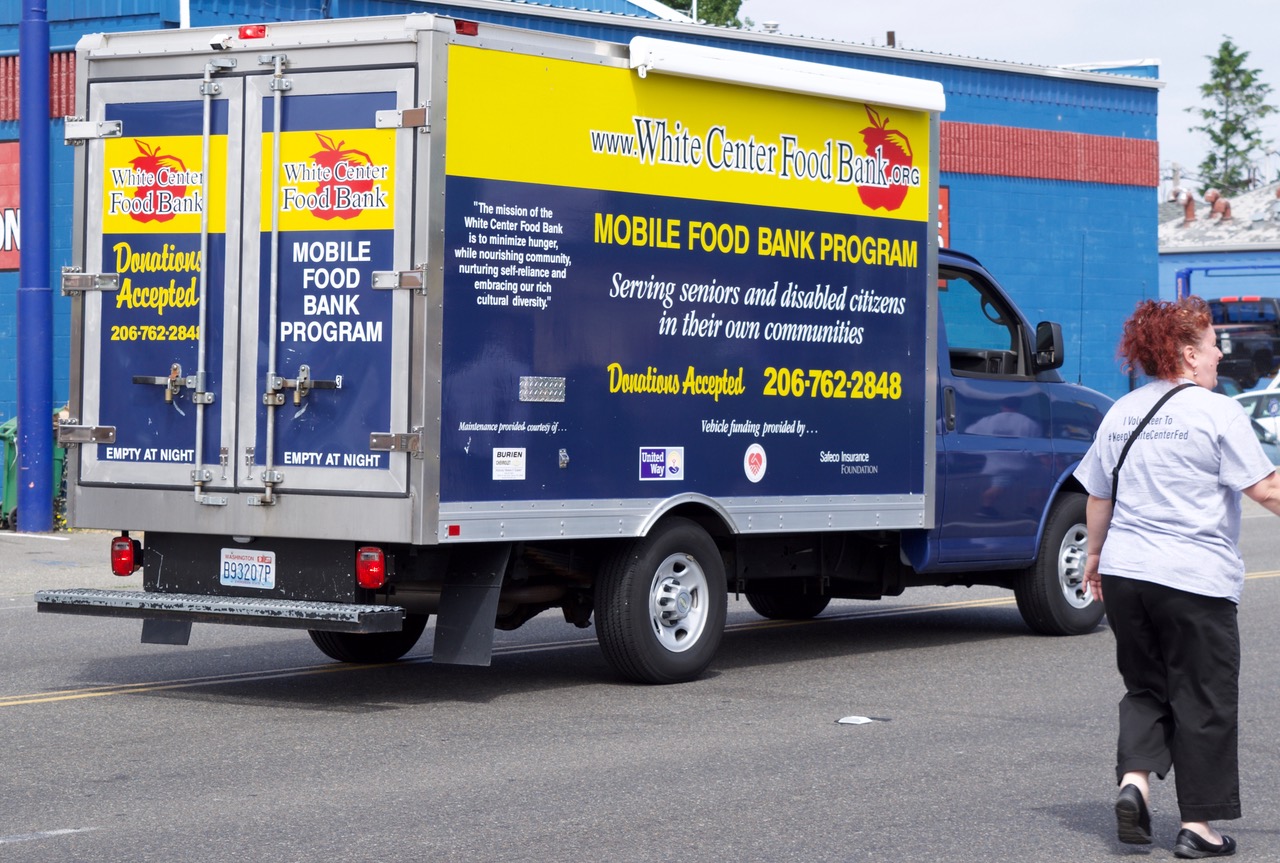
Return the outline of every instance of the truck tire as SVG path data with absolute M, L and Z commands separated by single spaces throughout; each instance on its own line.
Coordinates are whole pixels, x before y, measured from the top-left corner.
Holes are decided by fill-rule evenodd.
M 1017 575 L 1014 585 L 1017 606 L 1026 624 L 1035 632 L 1048 635 L 1072 635 L 1088 633 L 1095 629 L 1104 612 L 1102 604 L 1085 595 L 1083 577 L 1087 549 L 1086 512 L 1087 497 L 1081 493 L 1065 492 L 1055 501 L 1047 519 L 1036 562 Z
M 629 542 L 602 563 L 594 593 L 597 639 L 607 660 L 621 676 L 633 681 L 663 685 L 696 679 L 712 661 L 723 634 L 727 610 L 727 588 L 723 557 L 707 531 L 688 519 L 674 517 L 660 522 L 648 536 Z
M 313 630 L 308 631 L 313 643 L 326 655 L 336 661 L 361 664 L 392 662 L 400 658 L 412 649 L 421 636 L 428 621 L 429 615 L 406 614 L 401 631 L 362 634 Z
M 828 606 L 831 597 L 814 594 L 790 593 L 786 594 L 770 593 L 755 593 L 748 591 L 745 595 L 750 607 L 764 618 L 776 620 L 807 620 L 817 616 Z

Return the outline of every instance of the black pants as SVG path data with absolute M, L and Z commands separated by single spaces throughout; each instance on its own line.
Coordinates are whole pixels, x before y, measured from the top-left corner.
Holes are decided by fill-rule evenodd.
M 1130 771 L 1151 771 L 1162 779 L 1173 766 L 1182 821 L 1230 820 L 1241 816 L 1238 770 L 1238 685 L 1240 650 L 1236 604 L 1228 599 L 1206 597 L 1143 581 L 1113 576 L 1102 576 L 1106 612 L 1117 643 L 1117 663 L 1127 691 L 1119 706 L 1117 780 Z

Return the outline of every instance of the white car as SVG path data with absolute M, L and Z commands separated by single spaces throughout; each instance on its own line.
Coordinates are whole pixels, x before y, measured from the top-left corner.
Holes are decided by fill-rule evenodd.
M 1247 414 L 1271 433 L 1280 437 L 1280 388 L 1269 388 L 1264 390 L 1255 390 L 1242 393 L 1233 397 L 1244 407 Z

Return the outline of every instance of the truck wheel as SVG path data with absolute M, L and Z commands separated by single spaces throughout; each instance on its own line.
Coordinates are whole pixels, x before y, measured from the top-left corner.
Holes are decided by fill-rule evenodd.
M 800 594 L 754 593 L 749 591 L 744 595 L 752 609 L 765 618 L 777 620 L 808 620 L 820 614 L 829 604 L 831 597 L 813 594 Z
M 313 642 L 325 655 L 340 662 L 359 663 L 379 663 L 395 661 L 412 649 L 422 634 L 430 616 L 409 614 L 405 616 L 402 631 L 363 634 L 313 630 L 308 631 Z
M 1015 596 L 1019 610 L 1026 624 L 1035 632 L 1048 635 L 1073 635 L 1086 633 L 1095 629 L 1104 612 L 1103 605 L 1085 594 L 1083 577 L 1087 549 L 1086 510 L 1086 495 L 1068 492 L 1061 495 L 1054 503 L 1046 523 L 1036 562 L 1018 575 L 1014 584 Z
M 699 525 L 685 518 L 671 518 L 659 524 L 648 536 L 626 544 L 602 564 L 594 591 L 597 639 L 607 660 L 619 674 L 632 681 L 662 684 L 684 682 L 697 678 L 713 659 L 723 633 L 727 611 L 727 589 L 723 559 L 713 540 Z

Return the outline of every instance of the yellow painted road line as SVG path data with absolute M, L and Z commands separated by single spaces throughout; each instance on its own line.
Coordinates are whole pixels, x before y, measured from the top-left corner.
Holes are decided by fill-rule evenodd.
M 428 663 L 432 660 L 429 654 L 392 663 L 366 664 L 327 663 L 323 664 L 144 683 L 94 686 L 66 690 L 5 696 L 0 696 L 0 708 L 78 700 L 100 697 L 141 694 L 188 688 L 304 676 Z M 1012 606 L 1017 602 L 1011 595 L 972 600 L 904 606 L 890 606 L 879 608 L 862 608 L 800 621 L 748 621 L 726 625 L 726 632 L 736 632 L 820 624 L 847 620 L 910 615 L 923 613 Z M 523 654 L 595 645 L 594 637 L 534 644 L 496 646 L 493 655 Z M 1249 580 L 1280 578 L 1280 571 L 1265 571 L 1246 575 Z

